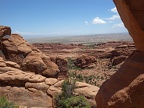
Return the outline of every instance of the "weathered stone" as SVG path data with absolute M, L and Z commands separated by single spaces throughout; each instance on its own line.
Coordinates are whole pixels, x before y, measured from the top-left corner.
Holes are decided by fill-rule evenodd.
M 93 56 L 89 56 L 83 55 L 79 57 L 75 60 L 74 64 L 79 67 L 81 68 L 85 68 L 89 66 L 93 63 L 96 63 L 97 61 L 95 57 Z
M 11 28 L 6 26 L 0 26 L 0 38 L 1 38 L 6 35 L 11 35 Z
M 17 49 L 19 49 L 17 50 L 27 55 L 28 54 L 32 51 L 31 47 L 30 47 L 25 44 L 20 44 L 22 45 L 19 45 Z
M 54 84 L 54 87 L 61 87 L 64 80 L 62 80 L 58 81 L 58 82 Z
M 81 82 L 76 82 L 75 86 L 76 88 L 75 87 L 74 91 L 77 95 L 81 95 L 85 96 L 87 100 L 91 103 L 91 106 L 96 107 L 96 104 L 94 100 L 95 100 L 95 95 L 98 91 L 99 89 L 100 88 L 92 85 L 91 85 Z
M 47 67 L 40 56 L 38 55 L 40 54 L 37 54 L 33 52 L 29 54 L 25 57 L 27 58 L 24 58 L 22 65 L 22 66 L 26 68 L 26 70 L 28 70 L 36 73 L 39 74 L 46 69 L 47 69 Z
M 44 76 L 33 74 L 35 75 L 33 75 L 29 78 L 29 82 L 44 82 L 46 78 Z
M 139 1 L 135 0 L 113 0 L 121 17 L 122 21 L 123 21 L 126 28 L 128 29 L 129 33 L 133 39 L 136 47 L 138 51 L 139 50 L 144 52 L 144 46 L 143 48 L 144 44 L 144 19 L 143 21 L 144 16 L 143 11 L 144 9 L 143 4 L 144 6 L 144 1 L 142 0 Z
M 32 83 L 29 82 L 25 83 L 25 88 L 33 88 L 41 91 L 46 92 L 49 87 L 49 85 L 46 85 L 44 82 L 40 83 Z
M 61 79 L 69 77 L 68 76 L 67 74 L 68 68 L 67 63 L 68 65 L 68 60 L 66 58 L 60 57 L 54 57 L 56 58 L 52 57 L 50 59 L 55 63 L 56 63 L 58 67 L 60 72 L 59 71 L 59 75 L 58 78 Z
M 28 90 L 22 87 L 12 87 L 9 92 L 8 95 L 9 93 L 8 98 L 9 100 L 16 103 L 18 105 L 32 107 L 48 107 L 52 106 L 52 101 L 51 96 L 50 98 L 47 94 L 42 92 L 42 91 L 31 92 Z
M 61 93 L 62 93 L 62 92 L 61 88 L 53 87 L 55 86 L 50 86 L 48 90 L 47 91 L 48 95 L 52 96 L 53 98 L 57 95 Z
M 0 67 L 4 67 L 7 66 L 4 62 L 0 62 Z
M 95 100 L 94 102 L 95 96 L 95 95 L 99 89 L 98 87 L 90 85 L 91 84 L 87 84 L 82 82 L 76 82 L 74 92 L 75 95 L 81 95 L 85 96 L 87 100 L 91 103 L 91 105 L 95 107 L 96 105 Z M 62 80 L 56 83 L 52 86 L 51 85 L 47 91 L 47 93 L 53 97 L 54 97 L 62 92 L 62 88 L 61 87 L 64 80 Z
M 58 80 L 54 78 L 46 78 L 45 83 L 45 84 L 50 85 L 54 85 L 57 81 L 58 83 Z
M 119 57 L 115 57 L 111 59 L 111 62 L 112 66 L 118 65 L 119 64 L 125 61 L 127 57 L 125 56 L 117 56 Z
M 42 75 L 50 77 L 54 77 L 58 75 L 59 71 L 59 69 L 57 65 L 55 63 L 48 59 L 44 57 L 43 60 L 44 64 L 45 63 L 47 67 L 47 69 L 42 72 Z
M 96 96 L 97 107 L 100 108 L 138 108 L 142 108 L 144 105 L 144 84 L 144 63 L 144 54 L 143 52 L 135 51 L 125 62 L 119 70 L 108 80 L 104 83 L 103 84 L 98 92 L 98 93 Z
M 41 74 L 48 77 L 56 77 L 58 75 L 59 71 L 58 66 L 53 62 L 44 54 L 38 49 L 33 46 L 23 39 L 23 37 L 17 34 L 12 34 L 11 36 L 3 38 L 1 41 L 2 41 L 2 51 L 5 56 L 5 58 L 17 63 L 22 67 L 17 66 L 17 68 L 22 68 L 22 70 L 26 71 L 30 71 L 35 73 L 37 74 Z M 1 66 L 3 66 L 5 65 L 1 63 Z M 11 64 L 6 64 L 9 65 Z
M 13 67 L 19 69 L 20 69 L 20 65 L 17 64 L 17 63 L 10 61 L 5 61 L 5 64 L 8 66 Z

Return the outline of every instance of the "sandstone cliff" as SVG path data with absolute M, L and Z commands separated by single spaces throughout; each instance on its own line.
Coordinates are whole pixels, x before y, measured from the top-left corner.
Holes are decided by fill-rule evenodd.
M 116 73 L 108 80 L 102 85 L 96 96 L 97 108 L 143 108 L 144 106 L 144 59 L 144 33 L 143 29 L 144 23 L 143 17 L 144 17 L 143 13 L 144 9 L 144 1 L 142 0 L 138 1 L 134 0 L 114 0 L 114 1 L 122 19 L 125 25 L 133 39 L 137 50 L 133 52 L 131 56 L 130 56 Z

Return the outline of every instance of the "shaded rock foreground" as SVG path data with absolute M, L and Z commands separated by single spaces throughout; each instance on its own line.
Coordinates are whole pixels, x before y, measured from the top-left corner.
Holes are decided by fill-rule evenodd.
M 108 80 L 104 83 L 102 85 L 96 96 L 97 108 L 143 108 L 144 106 L 144 19 L 143 21 L 144 15 L 143 13 L 144 9 L 144 1 L 140 0 L 141 1 L 133 0 L 113 0 L 121 17 L 122 21 L 123 21 L 126 28 L 128 29 L 129 33 L 133 39 L 135 45 L 137 50 L 133 52 L 130 56 L 124 63 L 118 71 Z
M 100 108 L 143 108 L 144 104 L 144 85 L 144 75 L 143 71 L 144 69 L 143 65 L 144 61 L 143 59 L 144 53 L 137 51 L 135 51 L 125 62 L 118 71 L 108 80 L 102 85 L 96 97 L 97 107 Z
M 11 101 L 21 106 L 36 107 L 52 108 L 54 106 L 53 103 L 54 98 L 57 94 L 61 93 L 61 85 L 64 80 L 60 80 L 56 79 L 60 71 L 65 71 L 67 70 L 63 67 L 67 62 L 66 60 L 61 58 L 55 57 L 56 58 L 51 58 L 43 53 L 38 49 L 23 39 L 20 35 L 16 34 L 11 34 L 11 30 L 10 27 L 0 26 L 1 47 L 0 68 L 0 96 L 5 96 Z M 76 95 L 84 95 L 86 99 L 90 102 L 92 106 L 96 106 L 94 99 L 95 95 L 97 92 L 99 88 L 95 86 L 80 82 L 76 82 L 76 87 L 75 91 L 74 91 Z

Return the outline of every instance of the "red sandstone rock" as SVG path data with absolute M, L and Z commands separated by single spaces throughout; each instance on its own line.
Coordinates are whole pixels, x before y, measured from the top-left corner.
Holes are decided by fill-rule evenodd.
M 93 56 L 89 56 L 83 55 L 79 57 L 75 60 L 74 64 L 79 67 L 81 68 L 85 68 L 91 65 L 92 64 L 97 62 L 96 58 Z
M 108 80 L 102 85 L 96 96 L 97 108 L 143 108 L 144 106 L 144 59 L 144 22 L 143 17 L 144 19 L 144 15 L 143 13 L 144 9 L 143 4 L 144 6 L 144 1 L 142 0 L 139 1 L 135 0 L 114 0 L 115 3 L 119 13 L 125 25 L 133 39 L 135 44 L 138 51 L 136 51 L 129 57 L 118 71 Z
M 59 78 L 64 78 L 68 77 L 67 74 L 68 69 L 67 66 L 68 62 L 66 58 L 60 57 L 51 57 L 50 59 L 55 63 L 56 63 L 60 71 L 59 74 Z
M 137 49 L 144 52 L 144 46 L 143 48 L 144 44 L 144 19 L 143 21 L 144 16 L 143 11 L 144 9 L 143 4 L 144 6 L 144 1 L 142 0 L 136 1 L 138 0 L 113 0 L 121 17 L 122 21 L 123 21 L 126 28 L 128 29 L 129 33 L 133 39 Z
M 30 71 L 35 73 L 44 75 L 50 77 L 54 77 L 58 74 L 59 70 L 57 65 L 53 62 L 44 54 L 38 49 L 33 46 L 23 39 L 23 37 L 17 34 L 13 34 L 9 37 L 6 37 L 2 38 L 2 51 L 4 54 L 6 59 L 10 60 L 17 63 L 21 66 L 23 70 Z
M 113 66 L 117 65 L 125 61 L 127 57 L 125 56 L 119 56 L 117 57 L 115 57 L 112 59 L 111 60 L 112 67 Z
M 1 38 L 7 35 L 11 35 L 11 28 L 6 26 L 0 26 L 0 38 Z
M 136 51 L 128 58 L 119 70 L 118 72 L 117 72 L 108 80 L 102 85 L 97 95 L 96 96 L 97 108 L 134 108 L 143 108 L 144 104 L 144 85 L 144 71 L 143 73 L 144 67 L 144 61 L 143 56 L 144 58 L 144 53 L 137 51 Z
M 34 47 L 25 41 L 20 35 L 14 34 L 10 36 L 5 36 L 9 33 L 6 33 L 2 39 L 2 50 L 6 59 L 4 60 L 1 56 L 0 59 L 0 96 L 4 96 L 6 97 L 12 102 L 16 103 L 16 105 L 31 107 L 37 107 L 52 108 L 53 106 L 53 100 L 56 95 L 53 95 L 60 93 L 62 88 L 61 89 L 61 85 L 63 81 L 64 80 L 60 81 L 58 79 L 52 78 L 46 78 L 47 76 L 52 77 L 54 77 L 58 72 L 60 68 L 61 73 L 62 72 L 66 72 L 67 71 L 66 67 L 67 63 L 67 60 L 61 57 L 56 57 L 52 63 L 52 61 L 49 57 L 44 54 L 38 49 Z M 96 106 L 94 102 L 94 96 L 99 88 L 98 87 L 83 83 L 78 82 L 77 81 L 76 86 L 75 94 L 80 95 L 84 95 L 93 106 Z M 72 46 L 77 47 L 73 44 L 69 46 Z M 95 90 L 92 89 L 94 88 Z
M 36 74 L 31 72 L 25 72 L 19 69 L 17 69 L 13 67 L 6 66 L 0 67 L 0 96 L 4 96 L 8 98 L 11 101 L 21 106 L 36 107 L 44 107 L 48 108 L 53 106 L 52 100 L 55 98 L 56 94 L 61 93 L 61 87 L 63 80 L 60 81 L 54 78 L 47 78 L 41 75 Z M 76 86 L 75 94 L 80 95 L 85 95 L 87 99 L 91 102 L 94 107 L 95 105 L 94 100 L 94 96 L 99 88 L 98 87 L 83 83 L 78 82 L 77 81 Z M 5 64 L 5 62 L 0 56 L 0 62 L 4 64 Z M 92 89 L 95 88 L 95 90 Z M 5 71 L 2 71 L 3 70 Z
M 2 51 L 4 54 L 7 60 L 8 59 L 12 61 L 17 62 L 19 64 L 21 64 L 23 60 L 26 56 L 26 55 L 32 51 L 32 46 L 25 41 L 22 37 L 23 36 L 21 36 L 17 34 L 13 34 L 9 37 L 5 38 L 2 39 Z

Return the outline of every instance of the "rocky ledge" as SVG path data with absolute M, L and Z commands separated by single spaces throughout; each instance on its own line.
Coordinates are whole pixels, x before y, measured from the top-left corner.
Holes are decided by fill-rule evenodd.
M 24 108 L 30 107 L 35 108 L 41 107 L 46 108 L 51 108 L 54 106 L 53 103 L 54 98 L 57 94 L 61 93 L 61 86 L 64 80 L 58 80 L 57 77 L 58 76 L 60 72 L 66 70 L 62 67 L 68 62 L 65 59 L 57 57 L 50 57 L 41 52 L 41 51 L 32 45 L 30 44 L 19 35 L 17 34 L 11 34 L 11 28 L 9 27 L 4 26 L 0 26 L 0 43 L 1 41 L 0 48 L 1 53 L 0 56 L 0 96 L 4 96 L 8 98 L 11 102 L 13 102 L 17 105 L 21 106 L 25 106 Z M 76 82 L 76 87 L 74 91 L 76 95 L 83 95 L 90 102 L 92 106 L 96 106 L 94 99 L 97 92 L 99 88 L 95 86 L 80 82 Z

